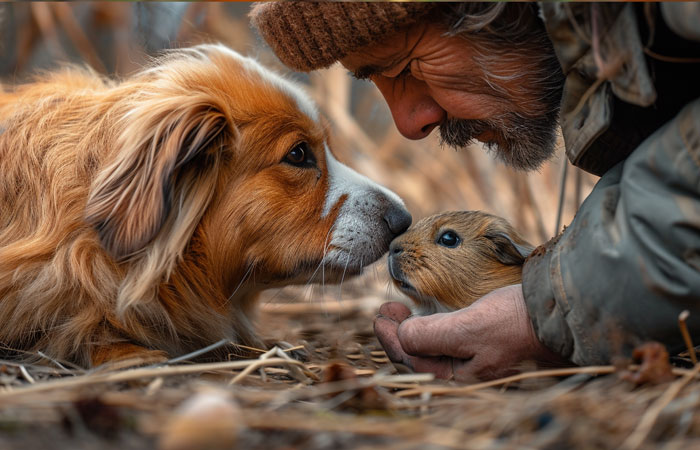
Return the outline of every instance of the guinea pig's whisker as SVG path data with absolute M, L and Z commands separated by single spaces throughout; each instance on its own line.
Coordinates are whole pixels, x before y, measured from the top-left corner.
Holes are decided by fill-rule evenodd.
M 386 287 L 385 298 L 387 299 L 391 298 L 392 293 L 393 283 L 389 280 L 387 280 L 386 283 Z

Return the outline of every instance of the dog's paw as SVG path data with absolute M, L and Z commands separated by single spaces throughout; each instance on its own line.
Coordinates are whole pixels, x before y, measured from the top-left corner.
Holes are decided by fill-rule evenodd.
M 158 350 L 154 350 L 128 343 L 122 343 L 100 347 L 92 356 L 92 367 L 100 366 L 104 368 L 109 368 L 110 370 L 161 363 L 168 360 L 168 356 L 166 352 Z

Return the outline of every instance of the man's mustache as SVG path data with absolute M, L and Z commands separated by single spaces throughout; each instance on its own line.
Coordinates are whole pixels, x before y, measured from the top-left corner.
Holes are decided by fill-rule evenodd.
M 449 119 L 443 122 L 439 128 L 441 144 L 458 149 L 466 148 L 478 136 L 486 131 L 492 132 L 495 137 L 494 142 L 485 143 L 485 148 L 494 154 L 497 159 L 514 168 L 524 170 L 536 170 L 546 161 L 553 156 L 556 139 L 556 118 L 550 115 L 529 119 L 516 114 L 510 114 L 507 116 L 483 120 Z
M 463 148 L 467 146 L 479 135 L 488 130 L 498 129 L 499 125 L 490 120 L 448 119 L 439 126 L 441 144 L 456 148 Z

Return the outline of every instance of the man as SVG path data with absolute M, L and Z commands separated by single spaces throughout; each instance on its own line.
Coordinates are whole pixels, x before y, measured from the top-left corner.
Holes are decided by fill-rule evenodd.
M 460 149 L 476 138 L 505 163 L 524 170 L 536 168 L 553 153 L 558 116 L 571 163 L 602 177 L 569 227 L 562 234 L 536 250 L 523 267 L 523 283 L 494 291 L 464 310 L 412 319 L 407 308 L 394 302 L 383 305 L 375 322 L 375 331 L 390 358 L 417 371 L 431 371 L 442 377 L 463 380 L 495 378 L 509 373 L 521 360 L 570 361 L 576 364 L 608 363 L 645 340 L 659 340 L 675 352 L 684 346 L 676 321 L 681 310 L 690 309 L 689 329 L 700 338 L 700 78 L 700 7 L 696 4 L 657 5 L 607 4 L 536 4 L 314 3 L 282 3 L 258 4 L 250 14 L 253 22 L 284 64 L 303 72 L 340 62 L 359 78 L 369 78 L 383 94 L 399 131 L 409 139 L 422 139 L 437 127 L 443 142 Z

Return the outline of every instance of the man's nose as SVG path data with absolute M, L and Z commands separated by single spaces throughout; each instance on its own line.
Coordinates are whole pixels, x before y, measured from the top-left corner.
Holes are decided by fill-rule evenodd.
M 391 111 L 393 119 L 400 133 L 406 138 L 416 140 L 424 138 L 446 118 L 446 112 L 434 100 L 430 95 L 424 82 L 412 78 L 404 79 L 383 77 L 379 76 L 372 79 L 381 92 Z

